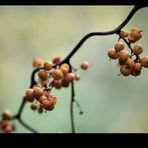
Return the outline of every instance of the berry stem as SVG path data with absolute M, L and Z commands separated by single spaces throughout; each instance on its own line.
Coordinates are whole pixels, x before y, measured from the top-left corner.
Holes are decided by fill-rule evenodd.
M 74 103 L 75 99 L 74 101 L 75 94 L 74 87 L 74 82 L 72 82 L 71 85 L 71 95 L 70 108 L 70 112 L 71 126 L 71 131 L 72 133 L 76 133 L 75 129 L 74 120 Z

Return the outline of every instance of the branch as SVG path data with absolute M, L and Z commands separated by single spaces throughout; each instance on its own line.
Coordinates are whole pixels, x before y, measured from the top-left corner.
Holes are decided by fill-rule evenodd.
M 21 118 L 22 113 L 26 103 L 26 100 L 25 95 L 22 100 L 22 102 L 19 108 L 17 113 L 15 113 L 17 114 L 13 116 L 12 115 L 11 120 L 15 120 L 15 119 L 19 121 L 20 124 L 30 131 L 34 133 L 39 133 L 37 131 L 25 123 Z M 40 69 L 44 69 L 42 68 L 38 68 L 34 70 L 33 71 L 31 75 L 31 79 L 30 88 L 32 88 L 36 83 L 35 79 L 35 75 Z
M 19 123 L 23 126 L 30 131 L 34 133 L 38 133 L 38 131 L 37 131 L 24 122 L 21 118 L 18 118 Z
M 134 7 L 128 15 L 126 19 L 117 27 L 114 29 L 110 31 L 102 32 L 92 32 L 84 36 L 78 43 L 74 48 L 68 55 L 61 63 L 63 63 L 67 61 L 72 58 L 72 57 L 84 43 L 85 41 L 91 37 L 96 36 L 102 36 L 115 34 L 119 34 L 121 29 L 128 23 L 136 12 L 140 9 L 148 6 L 148 5 L 135 5 Z

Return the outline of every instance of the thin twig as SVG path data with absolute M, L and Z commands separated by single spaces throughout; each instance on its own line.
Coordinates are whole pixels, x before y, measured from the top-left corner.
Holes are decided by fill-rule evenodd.
M 27 124 L 20 118 L 18 118 L 19 123 L 23 126 L 30 131 L 34 133 L 38 133 L 38 131 L 37 131 Z
M 73 133 L 77 132 L 75 131 L 74 118 L 74 99 L 75 95 L 74 86 L 74 82 L 72 82 L 71 85 L 71 96 L 70 107 L 70 111 L 71 125 L 71 132 Z

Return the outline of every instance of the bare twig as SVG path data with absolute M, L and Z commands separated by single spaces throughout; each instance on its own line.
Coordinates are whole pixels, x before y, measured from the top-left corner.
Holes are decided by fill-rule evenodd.
M 71 96 L 70 107 L 70 111 L 71 125 L 71 132 L 74 133 L 75 133 L 75 129 L 74 120 L 74 99 L 75 95 L 74 86 L 74 82 L 72 82 L 71 85 Z

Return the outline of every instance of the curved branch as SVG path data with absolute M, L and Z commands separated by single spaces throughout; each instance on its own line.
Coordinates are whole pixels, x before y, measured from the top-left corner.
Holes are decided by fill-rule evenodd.
M 119 26 L 112 30 L 104 32 L 92 32 L 83 37 L 79 42 L 74 48 L 68 55 L 61 63 L 61 64 L 67 61 L 71 58 L 72 58 L 72 57 L 84 43 L 88 38 L 95 36 L 103 36 L 101 35 L 105 36 L 106 35 L 119 34 L 121 29 L 128 23 L 136 12 L 140 9 L 148 6 L 148 5 L 138 5 L 134 6 L 134 7 L 128 15 L 127 17 Z
M 24 96 L 20 106 L 17 113 L 15 113 L 17 114 L 13 116 L 12 115 L 11 120 L 14 120 L 15 119 L 19 121 L 21 125 L 25 127 L 27 129 L 31 131 L 31 132 L 38 133 L 37 131 L 25 123 L 21 118 L 22 113 L 26 103 L 26 99 L 25 96 Z M 36 83 L 35 79 L 35 75 L 40 69 L 44 69 L 42 68 L 38 68 L 34 70 L 33 71 L 31 75 L 31 79 L 30 88 L 32 88 Z
M 22 126 L 23 126 L 30 131 L 34 133 L 38 133 L 38 132 L 27 124 L 20 118 L 18 118 L 18 120 Z

